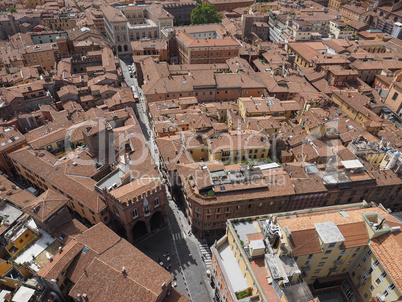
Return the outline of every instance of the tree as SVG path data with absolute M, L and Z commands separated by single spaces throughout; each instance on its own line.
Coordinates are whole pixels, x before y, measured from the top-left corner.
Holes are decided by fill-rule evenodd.
M 10 7 L 6 9 L 8 10 L 6 11 L 13 13 L 17 12 L 16 8 L 12 7 Z
M 192 10 L 191 17 L 191 25 L 202 24 L 214 23 L 218 23 L 222 21 L 222 17 L 221 15 L 217 13 L 216 8 L 212 5 L 208 4 L 204 4 L 202 5 L 198 5 Z

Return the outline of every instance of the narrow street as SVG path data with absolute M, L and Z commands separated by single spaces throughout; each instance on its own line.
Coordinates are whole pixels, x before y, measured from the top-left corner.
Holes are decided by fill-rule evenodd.
M 206 272 L 210 267 L 210 255 L 205 249 L 205 243 L 194 237 L 190 232 L 190 227 L 184 214 L 169 194 L 169 190 L 167 188 L 169 205 L 168 212 L 168 218 L 169 226 L 142 241 L 135 246 L 139 249 L 168 270 L 175 278 L 175 282 L 179 291 L 186 295 L 192 301 L 196 302 L 213 301 L 213 295 Z M 120 61 L 125 80 L 128 86 L 138 93 L 140 102 L 136 104 L 137 117 L 154 161 L 158 168 L 160 167 L 159 158 L 159 153 L 148 117 L 146 111 L 146 106 L 142 91 L 138 86 L 136 78 L 130 78 L 128 67 L 131 57 Z

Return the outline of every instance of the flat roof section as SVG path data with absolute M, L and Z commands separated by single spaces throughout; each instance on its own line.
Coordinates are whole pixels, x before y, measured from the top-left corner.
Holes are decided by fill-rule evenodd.
M 364 168 L 364 167 L 360 161 L 358 160 L 348 160 L 346 161 L 341 161 L 342 165 L 347 169 L 351 169 Z
M 15 294 L 13 298 L 12 299 L 13 302 L 26 302 L 30 301 L 31 297 L 34 295 L 35 291 L 36 290 L 23 286 L 21 286 Z
M 317 223 L 314 224 L 316 231 L 318 234 L 321 240 L 324 244 L 328 244 L 333 243 L 346 241 L 344 237 L 337 226 L 336 226 L 334 222 L 330 221 L 329 222 Z
M 247 289 L 249 287 L 234 256 L 229 244 L 228 241 L 226 241 L 216 249 L 218 253 L 220 262 L 224 270 L 225 270 L 226 276 L 229 280 L 231 286 L 234 292 L 236 292 Z
M 250 234 L 259 233 L 260 231 L 258 227 L 257 228 L 258 223 L 255 221 L 242 221 L 234 224 L 234 228 L 236 229 L 238 236 L 241 241 L 246 242 L 247 240 L 247 235 Z

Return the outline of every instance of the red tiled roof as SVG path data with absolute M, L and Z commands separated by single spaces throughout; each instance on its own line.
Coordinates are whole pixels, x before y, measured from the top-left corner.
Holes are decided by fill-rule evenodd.
M 402 269 L 401 271 L 402 263 L 402 231 L 397 231 L 399 232 L 390 233 L 379 237 L 371 241 L 370 246 L 371 249 L 378 259 L 379 259 L 385 270 L 392 279 L 397 288 L 400 289 L 402 288 Z M 400 222 L 399 224 L 394 224 L 397 225 L 402 226 Z M 389 225 L 390 223 L 388 220 L 387 222 Z
M 304 255 L 318 253 L 322 252 L 318 235 L 315 229 L 308 229 L 310 230 L 292 231 L 291 233 L 290 240 L 290 244 L 292 248 L 294 257 L 296 257 L 300 255 Z
M 345 248 L 349 248 L 363 246 L 367 245 L 369 239 L 366 227 L 364 222 L 362 221 L 363 222 L 359 222 L 348 224 L 339 225 L 338 227 L 345 239 L 346 240 L 342 243 Z

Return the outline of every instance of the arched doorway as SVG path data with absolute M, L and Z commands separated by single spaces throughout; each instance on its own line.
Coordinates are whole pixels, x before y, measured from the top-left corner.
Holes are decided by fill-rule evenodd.
M 163 214 L 159 211 L 156 211 L 151 218 L 150 223 L 151 227 L 151 231 L 153 231 L 164 226 Z
M 138 239 L 147 234 L 147 232 L 146 223 L 143 221 L 139 221 L 133 226 L 132 233 L 132 234 L 134 241 Z

